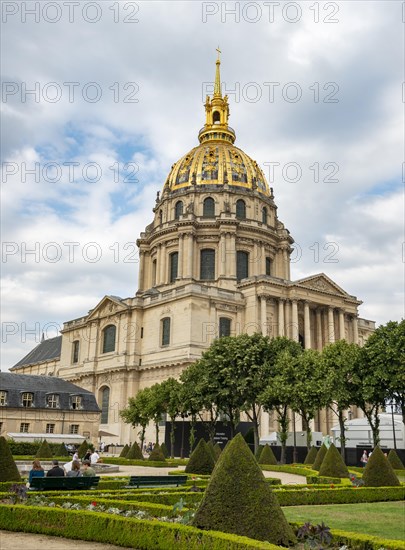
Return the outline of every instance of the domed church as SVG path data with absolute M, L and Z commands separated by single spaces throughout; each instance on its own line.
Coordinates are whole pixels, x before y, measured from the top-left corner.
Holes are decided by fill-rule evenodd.
M 137 241 L 139 249 L 139 289 L 134 297 L 124 298 L 106 295 L 88 314 L 65 323 L 60 337 L 42 343 L 10 370 L 16 373 L 55 375 L 93 392 L 102 411 L 100 429 L 111 435 L 111 443 L 126 443 L 135 438 L 133 428 L 122 422 L 118 413 L 139 390 L 170 377 L 177 377 L 206 350 L 216 337 L 258 332 L 271 336 L 286 336 L 301 343 L 306 348 L 322 349 L 325 344 L 344 338 L 350 342 L 363 343 L 374 329 L 374 322 L 358 318 L 359 300 L 345 291 L 323 273 L 292 281 L 290 277 L 290 257 L 294 240 L 278 217 L 272 189 L 268 185 L 261 169 L 253 159 L 235 145 L 236 133 L 228 124 L 230 113 L 227 95 L 221 94 L 220 63 L 217 59 L 213 97 L 207 96 L 205 104 L 205 124 L 198 134 L 199 143 L 173 165 L 153 208 L 153 219 Z M 335 420 L 323 410 L 314 423 L 313 430 L 328 433 Z M 261 421 L 261 436 L 277 429 L 268 413 L 263 413 Z

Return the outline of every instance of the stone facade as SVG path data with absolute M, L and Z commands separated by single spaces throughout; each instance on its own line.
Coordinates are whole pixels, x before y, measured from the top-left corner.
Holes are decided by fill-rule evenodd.
M 200 144 L 175 163 L 153 208 L 154 218 L 137 241 L 140 255 L 138 290 L 135 297 L 123 299 L 108 295 L 86 316 L 64 323 L 60 359 L 51 365 L 18 365 L 17 372 L 52 373 L 94 392 L 103 411 L 101 429 L 115 435 L 110 441 L 124 443 L 134 439 L 134 430 L 119 419 L 119 412 L 139 390 L 172 376 L 177 377 L 220 335 L 261 332 L 270 336 L 286 336 L 301 343 L 306 348 L 322 349 L 327 343 L 343 338 L 350 342 L 363 343 L 374 329 L 374 322 L 358 318 L 359 301 L 322 273 L 294 281 L 290 277 L 290 257 L 294 240 L 278 217 L 273 194 L 256 162 L 235 146 L 235 132 L 228 126 L 229 108 L 226 96 L 222 97 L 219 85 L 219 61 L 217 61 L 216 90 L 206 103 L 206 124 L 199 133 Z M 323 411 L 315 422 L 315 429 L 328 433 L 334 422 Z M 269 415 L 264 414 L 260 431 L 264 435 L 275 428 Z

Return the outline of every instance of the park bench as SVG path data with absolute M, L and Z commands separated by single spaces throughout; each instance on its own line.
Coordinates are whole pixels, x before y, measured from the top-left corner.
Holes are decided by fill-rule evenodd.
M 40 491 L 45 490 L 80 490 L 93 489 L 97 487 L 100 479 L 100 477 L 84 477 L 34 477 L 30 484 L 30 490 L 36 490 Z
M 186 484 L 187 480 L 187 475 L 166 475 L 164 476 L 131 476 L 128 485 L 125 486 L 125 488 L 133 488 L 148 487 L 166 485 L 166 486 L 171 485 L 177 486 Z

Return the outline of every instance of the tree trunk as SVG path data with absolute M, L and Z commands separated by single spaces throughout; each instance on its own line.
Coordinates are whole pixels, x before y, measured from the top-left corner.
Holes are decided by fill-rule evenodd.
M 171 418 L 171 431 L 170 435 L 171 449 L 171 457 L 173 460 L 174 456 L 174 452 L 175 436 L 175 417 L 173 418 Z
M 278 414 L 278 421 L 280 430 L 279 435 L 281 446 L 281 452 L 280 463 L 285 465 L 286 461 L 286 446 L 288 435 L 289 421 L 288 414 L 288 410 L 287 406 L 283 406 L 280 413 L 280 409 L 276 409 Z
M 159 444 L 159 423 L 157 422 L 155 422 L 155 433 L 156 433 L 155 438 L 155 442 L 158 446 Z
M 189 442 L 190 448 L 190 455 L 192 453 L 195 441 L 195 430 L 196 416 L 194 413 L 191 417 L 190 430 Z
M 343 415 L 343 411 L 339 409 L 338 411 L 339 425 L 340 429 L 340 433 L 341 455 L 344 462 L 345 460 L 345 445 L 346 441 L 345 432 L 345 419 Z
M 140 439 L 141 443 L 141 452 L 143 453 L 144 442 L 145 438 L 146 426 L 143 426 L 141 431 L 141 435 Z
M 308 453 L 311 449 L 312 437 L 310 425 L 310 421 L 312 420 L 312 416 L 308 415 L 308 417 L 305 412 L 302 412 L 301 415 L 305 425 L 307 447 Z
M 252 418 L 253 422 L 254 440 L 254 453 L 256 454 L 257 451 L 259 446 L 259 426 L 258 415 L 255 408 L 254 406 L 252 411 L 253 413 Z
M 365 405 L 364 407 L 365 408 L 361 407 L 370 425 L 372 431 L 373 439 L 373 444 L 375 448 L 380 442 L 379 427 L 380 421 L 378 417 L 378 413 L 379 407 L 374 405 L 371 409 L 367 409 Z

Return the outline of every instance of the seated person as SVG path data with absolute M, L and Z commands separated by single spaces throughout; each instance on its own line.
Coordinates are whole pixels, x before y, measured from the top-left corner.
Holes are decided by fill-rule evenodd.
M 59 466 L 59 464 L 58 460 L 54 460 L 52 461 L 53 467 L 49 470 L 48 471 L 46 477 L 64 477 L 65 473 L 64 469 Z
M 84 462 L 83 460 L 83 474 L 81 474 L 85 477 L 95 477 L 96 475 L 95 470 L 89 465 L 91 464 L 89 460 L 85 460 Z
M 78 461 L 73 461 L 72 464 L 71 470 L 67 472 L 67 477 L 81 477 L 82 475 L 81 471 L 80 470 L 80 462 Z
M 96 450 L 91 455 L 90 460 L 92 465 L 97 463 L 99 461 L 100 457 Z
M 31 483 L 33 477 L 43 477 L 45 476 L 45 472 L 41 465 L 39 459 L 38 461 L 37 459 L 33 461 L 33 468 L 30 470 L 29 475 L 29 483 Z

